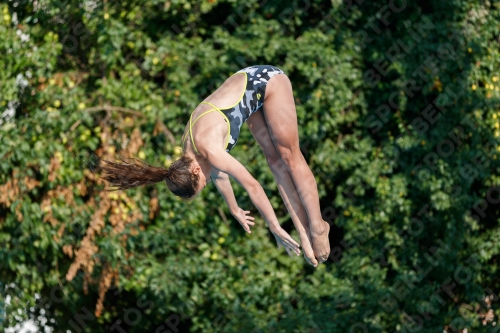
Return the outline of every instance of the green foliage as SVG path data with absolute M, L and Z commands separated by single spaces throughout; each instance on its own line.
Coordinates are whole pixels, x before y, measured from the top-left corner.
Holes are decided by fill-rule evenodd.
M 341 1 L 150 1 L 90 2 L 47 0 L 34 2 L 23 1 L 0 5 L 0 77 L 2 116 L 0 127 L 0 280 L 3 300 L 11 300 L 0 315 L 0 327 L 9 327 L 30 317 L 39 324 L 41 314 L 56 331 L 86 331 L 168 332 L 173 326 L 183 332 L 316 332 L 459 331 L 494 332 L 498 309 L 499 204 L 499 130 L 500 7 L 497 2 L 455 1 L 429 2 Z M 303 152 L 317 178 L 324 217 L 332 222 L 330 260 L 313 271 L 302 258 L 289 258 L 276 249 L 272 238 L 259 218 L 254 234 L 247 236 L 231 218 L 216 190 L 210 186 L 195 201 L 185 203 L 169 193 L 164 184 L 116 193 L 102 191 L 102 183 L 91 171 L 98 158 L 139 157 L 155 165 L 167 165 L 177 156 L 179 141 L 192 109 L 236 70 L 254 64 L 272 64 L 284 69 L 293 83 Z M 292 228 L 263 155 L 246 128 L 233 153 L 263 185 L 285 228 Z M 240 207 L 252 208 L 248 195 L 234 183 Z

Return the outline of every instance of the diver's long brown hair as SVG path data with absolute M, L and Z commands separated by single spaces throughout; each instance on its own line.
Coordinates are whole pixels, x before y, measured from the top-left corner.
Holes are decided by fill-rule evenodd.
M 180 197 L 188 199 L 194 197 L 199 181 L 199 176 L 190 172 L 190 167 L 193 160 L 184 154 L 182 157 L 172 163 L 168 168 L 152 166 L 140 160 L 134 158 L 127 161 L 120 157 L 121 162 L 117 162 L 102 160 L 100 167 L 103 172 L 101 176 L 104 180 L 108 182 L 113 190 L 123 190 L 146 185 L 151 185 L 165 180 L 168 187 L 172 193 Z

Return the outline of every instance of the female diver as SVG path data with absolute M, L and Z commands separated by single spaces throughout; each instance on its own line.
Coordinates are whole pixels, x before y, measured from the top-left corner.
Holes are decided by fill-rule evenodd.
M 278 248 L 283 246 L 290 256 L 293 253 L 300 254 L 299 244 L 280 226 L 272 207 L 261 185 L 251 175 L 244 166 L 228 153 L 237 142 L 242 124 L 246 121 L 253 136 L 260 146 L 276 181 L 280 193 L 299 235 L 306 261 L 315 267 L 328 259 L 330 251 L 328 236 L 329 224 L 322 219 L 316 182 L 313 175 L 300 150 L 297 118 L 291 83 L 286 74 L 278 68 L 266 64 L 243 69 L 232 75 L 214 92 L 195 108 L 186 127 L 182 140 L 184 150 L 182 157 L 171 164 L 168 169 L 150 166 L 146 164 L 106 162 L 103 166 L 103 178 L 118 190 L 165 181 L 168 187 L 174 194 L 184 198 L 193 198 L 212 180 L 226 202 L 232 215 L 238 220 L 247 233 L 251 233 L 250 227 L 255 224 L 249 212 L 238 207 L 230 182 L 229 176 L 236 180 L 249 194 L 250 198 L 266 221 L 278 244 Z

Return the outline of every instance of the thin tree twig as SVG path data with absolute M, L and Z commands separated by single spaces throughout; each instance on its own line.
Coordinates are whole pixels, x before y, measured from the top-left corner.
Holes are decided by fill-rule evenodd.
M 127 113 L 136 115 L 144 118 L 144 114 L 136 110 L 134 110 L 129 108 L 114 106 L 106 105 L 102 105 L 100 106 L 92 107 L 81 110 L 85 112 L 107 111 L 115 111 Z
M 161 128 L 164 134 L 168 139 L 171 143 L 173 146 L 176 143 L 174 135 L 172 133 L 161 120 L 157 116 L 157 123 Z
M 463 303 L 459 306 L 462 307 L 463 307 L 469 310 L 469 311 L 473 311 L 474 310 L 473 307 L 468 304 Z
M 85 78 L 85 75 L 80 75 L 77 79 L 75 83 L 74 82 L 74 87 L 71 89 L 73 89 L 79 85 Z
M 71 132 L 77 127 L 81 124 L 81 120 L 77 120 L 70 128 L 68 132 Z
M 223 220 L 224 223 L 228 226 L 230 225 L 224 212 L 221 207 L 218 207 L 218 211 L 220 215 Z
M 58 265 L 58 261 L 56 261 L 55 266 L 57 273 L 57 277 L 58 283 L 61 289 L 65 295 L 67 295 L 63 288 L 63 286 L 59 276 L 60 275 Z
M 133 114 L 142 117 L 144 117 L 144 115 L 138 111 L 132 109 L 121 107 L 112 106 L 106 105 L 101 105 L 103 106 L 98 106 L 84 109 L 81 111 L 87 112 L 106 111 L 106 115 L 107 114 L 105 118 L 106 120 L 110 118 L 110 112 L 112 111 L 116 111 Z M 81 124 L 81 120 L 77 120 L 70 128 L 67 132 L 71 132 L 74 130 Z M 172 141 L 173 138 L 173 145 L 175 142 L 175 140 L 172 133 L 165 127 L 167 137 Z M 171 137 L 167 136 L 169 132 Z

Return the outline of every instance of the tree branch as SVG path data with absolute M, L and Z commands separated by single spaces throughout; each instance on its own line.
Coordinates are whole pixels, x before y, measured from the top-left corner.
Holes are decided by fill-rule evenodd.
M 70 128 L 68 132 L 72 132 L 75 128 L 79 126 L 81 122 L 81 120 L 77 120 Z
M 218 211 L 220 215 L 223 220 L 224 223 L 228 226 L 230 225 L 226 216 L 224 212 L 221 207 L 218 207 Z
M 168 139 L 171 143 L 173 146 L 176 143 L 174 135 L 172 133 L 161 120 L 157 116 L 157 125 L 160 127 L 164 134 Z
M 102 105 L 100 106 L 92 107 L 81 110 L 85 112 L 107 111 L 115 111 L 127 113 L 136 115 L 144 118 L 144 114 L 136 110 L 134 110 L 129 108 L 114 106 L 106 105 Z

